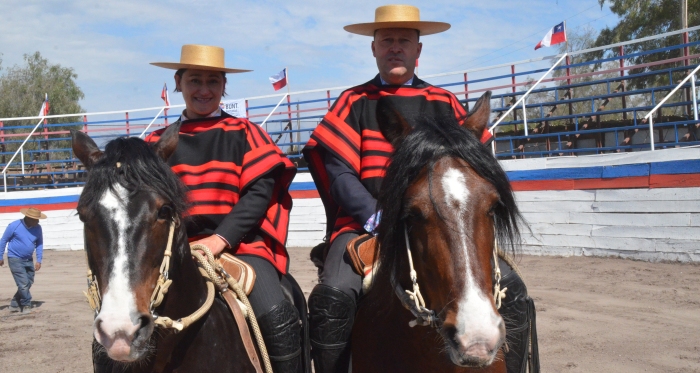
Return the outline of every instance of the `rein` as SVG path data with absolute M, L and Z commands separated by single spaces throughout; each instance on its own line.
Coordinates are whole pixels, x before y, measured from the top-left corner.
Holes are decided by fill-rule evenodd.
M 414 327 L 417 325 L 426 326 L 430 326 L 436 329 L 442 327 L 442 322 L 437 315 L 435 311 L 427 308 L 419 287 L 417 280 L 417 274 L 414 267 L 407 229 L 404 225 L 404 235 L 410 272 L 410 276 L 413 286 L 413 291 L 405 290 L 395 279 L 392 275 L 391 282 L 396 294 L 403 306 L 411 312 L 417 319 L 409 321 L 409 327 Z M 494 242 L 493 258 L 494 262 L 494 277 L 495 281 L 493 298 L 497 309 L 500 309 L 503 300 L 506 296 L 506 288 L 501 289 L 500 285 L 501 275 L 498 260 L 499 253 L 497 243 Z

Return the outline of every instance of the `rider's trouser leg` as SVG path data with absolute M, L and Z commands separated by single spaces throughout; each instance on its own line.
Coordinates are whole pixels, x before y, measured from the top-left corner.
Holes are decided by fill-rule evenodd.
M 236 256 L 240 259 L 251 265 L 256 273 L 256 281 L 252 291 L 248 297 L 256 317 L 275 373 L 296 373 L 301 372 L 302 366 L 301 329 L 300 320 L 298 312 L 292 303 L 286 299 L 280 285 L 280 275 L 271 263 L 264 259 L 253 256 Z
M 530 305 L 532 301 L 528 295 L 526 286 L 521 278 L 506 262 L 499 258 L 499 265 L 502 276 L 501 283 L 501 289 L 507 288 L 506 297 L 503 302 L 499 311 L 505 322 L 506 326 L 506 341 L 508 348 L 506 356 L 507 373 L 525 373 L 528 361 L 530 326 Z
M 356 308 L 362 285 L 362 278 L 353 271 L 350 260 L 345 249 L 347 242 L 356 237 L 355 233 L 346 233 L 337 237 L 333 242 L 326 258 L 322 272 L 319 277 L 319 284 L 314 288 L 309 297 L 310 334 L 315 373 L 343 373 L 348 372 L 351 352 L 350 339 Z

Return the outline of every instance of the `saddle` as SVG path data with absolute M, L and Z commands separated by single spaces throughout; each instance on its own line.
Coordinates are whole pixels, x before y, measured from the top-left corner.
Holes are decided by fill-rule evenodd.
M 256 276 L 254 269 L 248 264 L 237 258 L 230 253 L 224 252 L 217 260 L 219 264 L 223 267 L 224 271 L 237 280 L 247 296 L 249 295 L 254 287 Z
M 376 237 L 370 234 L 363 234 L 349 241 L 346 247 L 346 249 L 349 255 L 353 269 L 356 273 L 363 277 L 363 291 L 367 292 L 371 288 L 373 277 L 379 267 L 378 258 L 378 245 Z

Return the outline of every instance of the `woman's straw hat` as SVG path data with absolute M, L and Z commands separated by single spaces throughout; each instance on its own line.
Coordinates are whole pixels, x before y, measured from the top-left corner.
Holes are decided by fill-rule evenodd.
M 175 70 L 186 68 L 194 69 L 220 71 L 228 73 L 238 73 L 249 72 L 253 70 L 227 68 L 224 64 L 224 48 L 214 46 L 196 45 L 183 45 L 181 51 L 180 63 L 168 62 L 153 62 L 152 65 Z
M 420 12 L 418 8 L 410 5 L 387 5 L 376 8 L 375 13 L 375 21 L 371 23 L 362 23 L 349 25 L 344 27 L 346 31 L 357 34 L 368 36 L 374 36 L 375 31 L 379 29 L 392 28 L 406 28 L 419 30 L 421 36 L 439 33 L 447 30 L 451 27 L 449 23 L 440 22 L 420 21 Z
M 30 218 L 37 219 L 45 219 L 48 217 L 38 209 L 34 208 L 22 208 L 21 210 L 20 208 L 20 213 Z

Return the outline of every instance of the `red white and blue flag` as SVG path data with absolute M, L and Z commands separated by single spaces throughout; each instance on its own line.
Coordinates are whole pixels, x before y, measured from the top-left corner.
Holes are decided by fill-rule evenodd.
M 161 95 L 161 99 L 164 100 L 165 104 L 165 106 L 170 106 L 169 98 L 168 94 L 167 85 L 165 82 L 163 87 Z
M 536 50 L 543 47 L 547 47 L 567 41 L 564 21 L 552 28 L 536 46 L 535 49 Z
M 47 116 L 49 112 L 50 107 L 48 98 L 48 94 L 46 92 L 45 96 L 45 100 L 42 104 L 42 106 L 40 110 L 39 116 Z
M 280 72 L 268 78 L 272 84 L 275 91 L 276 91 L 283 88 L 287 85 L 287 75 L 286 68 Z

